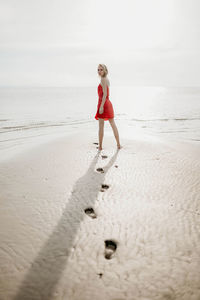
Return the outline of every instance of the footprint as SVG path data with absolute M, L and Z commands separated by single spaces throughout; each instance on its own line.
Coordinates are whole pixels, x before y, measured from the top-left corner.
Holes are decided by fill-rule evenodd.
M 103 275 L 103 273 L 98 273 L 99 277 L 101 278 Z
M 106 240 L 104 241 L 105 245 L 105 250 L 104 254 L 106 255 L 104 255 L 106 259 L 111 259 L 113 255 L 113 254 L 116 250 L 117 249 L 117 245 L 114 241 L 110 240 Z
M 109 157 L 105 155 L 102 155 L 102 159 L 105 159 Z
M 103 168 L 97 168 L 96 171 L 103 173 L 104 173 L 104 172 Z
M 106 184 L 102 184 L 101 187 L 104 189 L 108 189 L 109 187 L 110 186 Z
M 99 145 L 97 144 L 99 143 L 95 142 L 92 144 Z
M 92 218 L 97 218 L 97 217 L 92 207 L 88 207 L 90 208 L 87 208 L 84 210 L 86 214 Z

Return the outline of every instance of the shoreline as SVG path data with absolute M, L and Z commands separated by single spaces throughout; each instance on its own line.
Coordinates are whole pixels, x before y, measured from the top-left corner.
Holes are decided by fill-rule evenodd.
M 139 130 L 135 129 L 134 135 L 130 129 L 129 130 L 120 132 L 120 140 L 124 141 L 128 140 L 129 141 L 146 141 L 152 143 L 160 143 L 164 144 L 169 147 L 171 147 L 175 150 L 179 151 L 182 153 L 190 155 L 191 158 L 199 158 L 200 152 L 200 143 L 196 143 L 191 141 L 186 141 L 179 140 L 175 141 L 174 139 L 160 137 L 160 136 L 152 134 L 147 134 L 143 133 Z M 18 155 L 29 152 L 33 149 L 37 150 L 38 147 L 42 147 L 50 143 L 53 143 L 60 140 L 70 137 L 85 134 L 86 130 L 82 130 L 74 131 L 73 130 L 66 133 L 60 132 L 62 133 L 57 133 L 50 135 L 39 137 L 30 137 L 29 144 L 23 144 L 9 147 L 5 149 L 0 150 L 1 155 L 0 160 L 0 164 L 2 163 L 16 158 L 17 160 Z M 91 138 L 93 137 L 98 143 L 98 128 L 94 134 L 93 128 L 90 128 L 89 131 L 87 129 L 87 133 Z M 115 146 L 115 141 L 114 136 L 112 130 L 106 131 L 106 129 L 103 135 L 111 138 L 114 148 Z

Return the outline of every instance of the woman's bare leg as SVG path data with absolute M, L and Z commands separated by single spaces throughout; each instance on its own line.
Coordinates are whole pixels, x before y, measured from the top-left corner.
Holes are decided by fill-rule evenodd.
M 114 118 L 110 119 L 109 120 L 110 124 L 113 130 L 114 135 L 117 142 L 117 146 L 119 150 L 122 146 L 120 145 L 119 136 L 118 130 L 114 120 Z
M 104 131 L 104 119 L 99 118 L 99 148 L 97 149 L 102 150 L 102 146 Z

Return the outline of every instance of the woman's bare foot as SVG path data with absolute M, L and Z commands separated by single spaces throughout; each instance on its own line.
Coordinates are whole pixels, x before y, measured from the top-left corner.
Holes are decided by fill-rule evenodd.
M 118 149 L 121 149 L 122 147 L 119 143 L 117 146 Z
M 98 150 L 103 150 L 101 146 L 100 147 L 99 145 Z

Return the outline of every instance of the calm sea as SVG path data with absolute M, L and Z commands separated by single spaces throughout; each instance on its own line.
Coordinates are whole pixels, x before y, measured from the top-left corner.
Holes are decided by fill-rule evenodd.
M 15 149 L 21 145 L 31 143 L 37 140 L 44 140 L 55 136 L 72 134 L 80 129 L 97 132 L 98 126 L 98 121 L 94 119 L 97 107 L 98 98 L 97 91 L 98 83 L 96 87 L 54 87 L 0 88 L 0 153 L 10 150 Z M 192 143 L 200 143 L 200 87 L 161 87 L 129 86 L 118 87 L 110 85 L 110 99 L 113 105 L 116 123 L 118 127 L 120 135 L 126 137 L 126 135 L 133 138 L 137 134 L 160 137 L 171 140 L 186 141 Z M 106 121 L 105 132 L 111 134 L 112 130 Z

